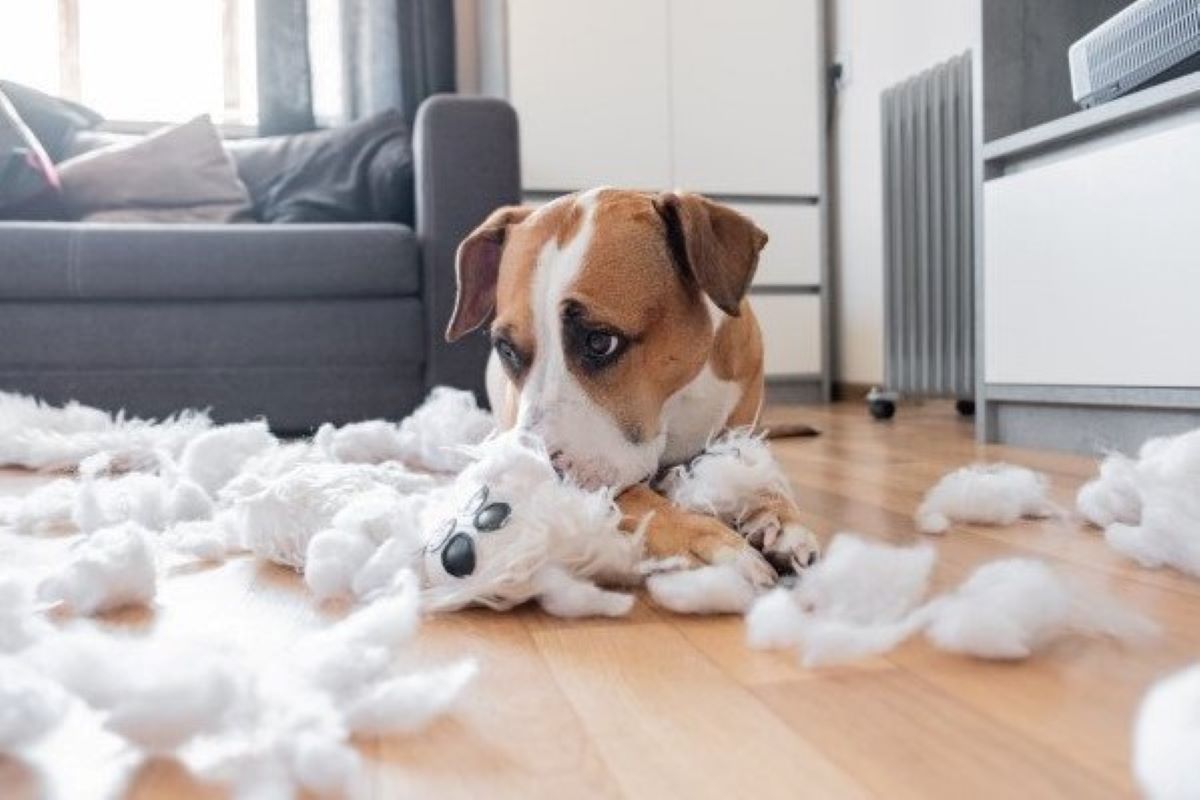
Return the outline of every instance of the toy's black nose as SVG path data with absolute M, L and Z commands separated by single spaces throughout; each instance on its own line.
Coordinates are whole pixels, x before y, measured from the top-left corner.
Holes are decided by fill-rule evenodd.
M 450 575 L 456 577 L 465 577 L 473 573 L 476 563 L 474 543 L 469 535 L 462 533 L 458 533 L 451 538 L 442 551 L 441 559 L 443 566 Z

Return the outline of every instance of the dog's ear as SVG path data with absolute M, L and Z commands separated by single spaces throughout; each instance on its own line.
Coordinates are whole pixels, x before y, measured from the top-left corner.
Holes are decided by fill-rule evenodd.
M 654 206 L 664 221 L 672 254 L 681 267 L 720 309 L 731 316 L 738 316 L 740 303 L 747 291 L 757 266 L 759 254 L 767 241 L 767 235 L 750 220 L 732 209 L 692 193 L 662 193 L 653 198 Z
M 453 342 L 482 325 L 494 309 L 499 266 L 509 226 L 521 222 L 533 212 L 532 207 L 506 206 L 496 210 L 459 245 L 456 255 L 457 296 L 455 306 L 445 335 L 448 342 Z

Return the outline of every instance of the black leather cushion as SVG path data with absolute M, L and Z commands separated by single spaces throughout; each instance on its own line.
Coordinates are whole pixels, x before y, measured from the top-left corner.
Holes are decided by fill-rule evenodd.
M 80 131 L 91 129 L 104 120 L 102 116 L 80 104 L 54 97 L 16 83 L 0 80 L 0 91 L 6 95 L 15 109 L 41 143 L 52 161 L 56 163 L 64 158 L 75 134 Z
M 226 147 L 237 162 L 239 174 L 251 194 L 257 216 L 261 221 L 288 223 L 311 222 L 395 222 L 412 226 L 415 218 L 412 151 L 409 127 L 398 110 L 389 110 L 340 128 L 288 136 L 228 142 Z
M 61 216 L 60 185 L 56 171 L 43 147 L 4 94 L 0 91 L 0 219 L 22 219 L 57 218 Z

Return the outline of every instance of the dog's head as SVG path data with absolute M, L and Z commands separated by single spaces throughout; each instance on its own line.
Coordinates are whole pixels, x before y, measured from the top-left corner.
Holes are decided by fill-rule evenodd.
M 738 316 L 767 235 L 741 214 L 697 195 L 679 193 L 649 194 L 608 188 L 563 197 L 537 210 L 514 206 L 497 210 L 460 245 L 457 258 L 458 298 L 446 335 L 451 342 L 484 324 L 495 311 L 490 330 L 495 354 L 513 385 L 515 418 L 502 421 L 541 436 L 556 463 L 584 486 L 626 487 L 653 474 L 664 448 L 663 405 L 702 371 L 713 344 L 715 324 L 724 315 Z

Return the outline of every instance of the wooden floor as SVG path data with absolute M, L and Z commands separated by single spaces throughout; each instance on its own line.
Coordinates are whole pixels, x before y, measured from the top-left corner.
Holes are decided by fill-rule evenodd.
M 414 661 L 432 663 L 471 653 L 482 659 L 482 674 L 459 713 L 417 736 L 364 742 L 371 775 L 370 797 L 486 798 L 591 797 L 836 798 L 1128 797 L 1134 795 L 1129 766 L 1129 729 L 1138 700 L 1148 683 L 1200 656 L 1200 584 L 1172 572 L 1142 570 L 1110 551 L 1096 534 L 1071 520 L 1057 520 L 996 529 L 958 528 L 939 541 L 938 585 L 952 584 L 978 563 L 1012 554 L 1045 558 L 1065 573 L 1108 591 L 1159 621 L 1167 632 L 1159 644 L 1132 652 L 1104 642 L 1066 644 L 1022 664 L 988 663 L 942 654 L 914 641 L 888 657 L 846 668 L 805 671 L 787 654 L 747 650 L 740 618 L 678 618 L 640 602 L 630 620 L 560 621 L 533 610 L 459 613 L 431 620 L 420 634 Z M 874 424 L 859 404 L 825 408 L 776 410 L 775 418 L 819 425 L 824 436 L 776 444 L 813 528 L 823 535 L 848 529 L 898 542 L 914 540 L 911 515 L 923 491 L 947 470 L 978 459 L 1007 460 L 1049 472 L 1055 499 L 1069 508 L 1078 485 L 1095 470 L 1091 459 L 973 444 L 970 426 L 942 404 L 901 409 L 897 421 Z M 108 621 L 113 626 L 177 633 L 219 626 L 262 648 L 283 648 L 297 631 L 326 623 L 330 610 L 314 608 L 294 574 L 242 560 L 209 570 L 180 570 L 164 583 L 157 609 Z M 54 742 L 49 756 L 36 763 L 0 759 L 0 796 L 101 797 L 129 784 L 133 798 L 220 797 L 168 759 L 139 765 L 113 740 L 83 733 Z M 20 491 L 34 479 L 12 472 L 0 474 L 0 492 Z M 13 564 L 12 542 L 0 538 L 0 564 Z

